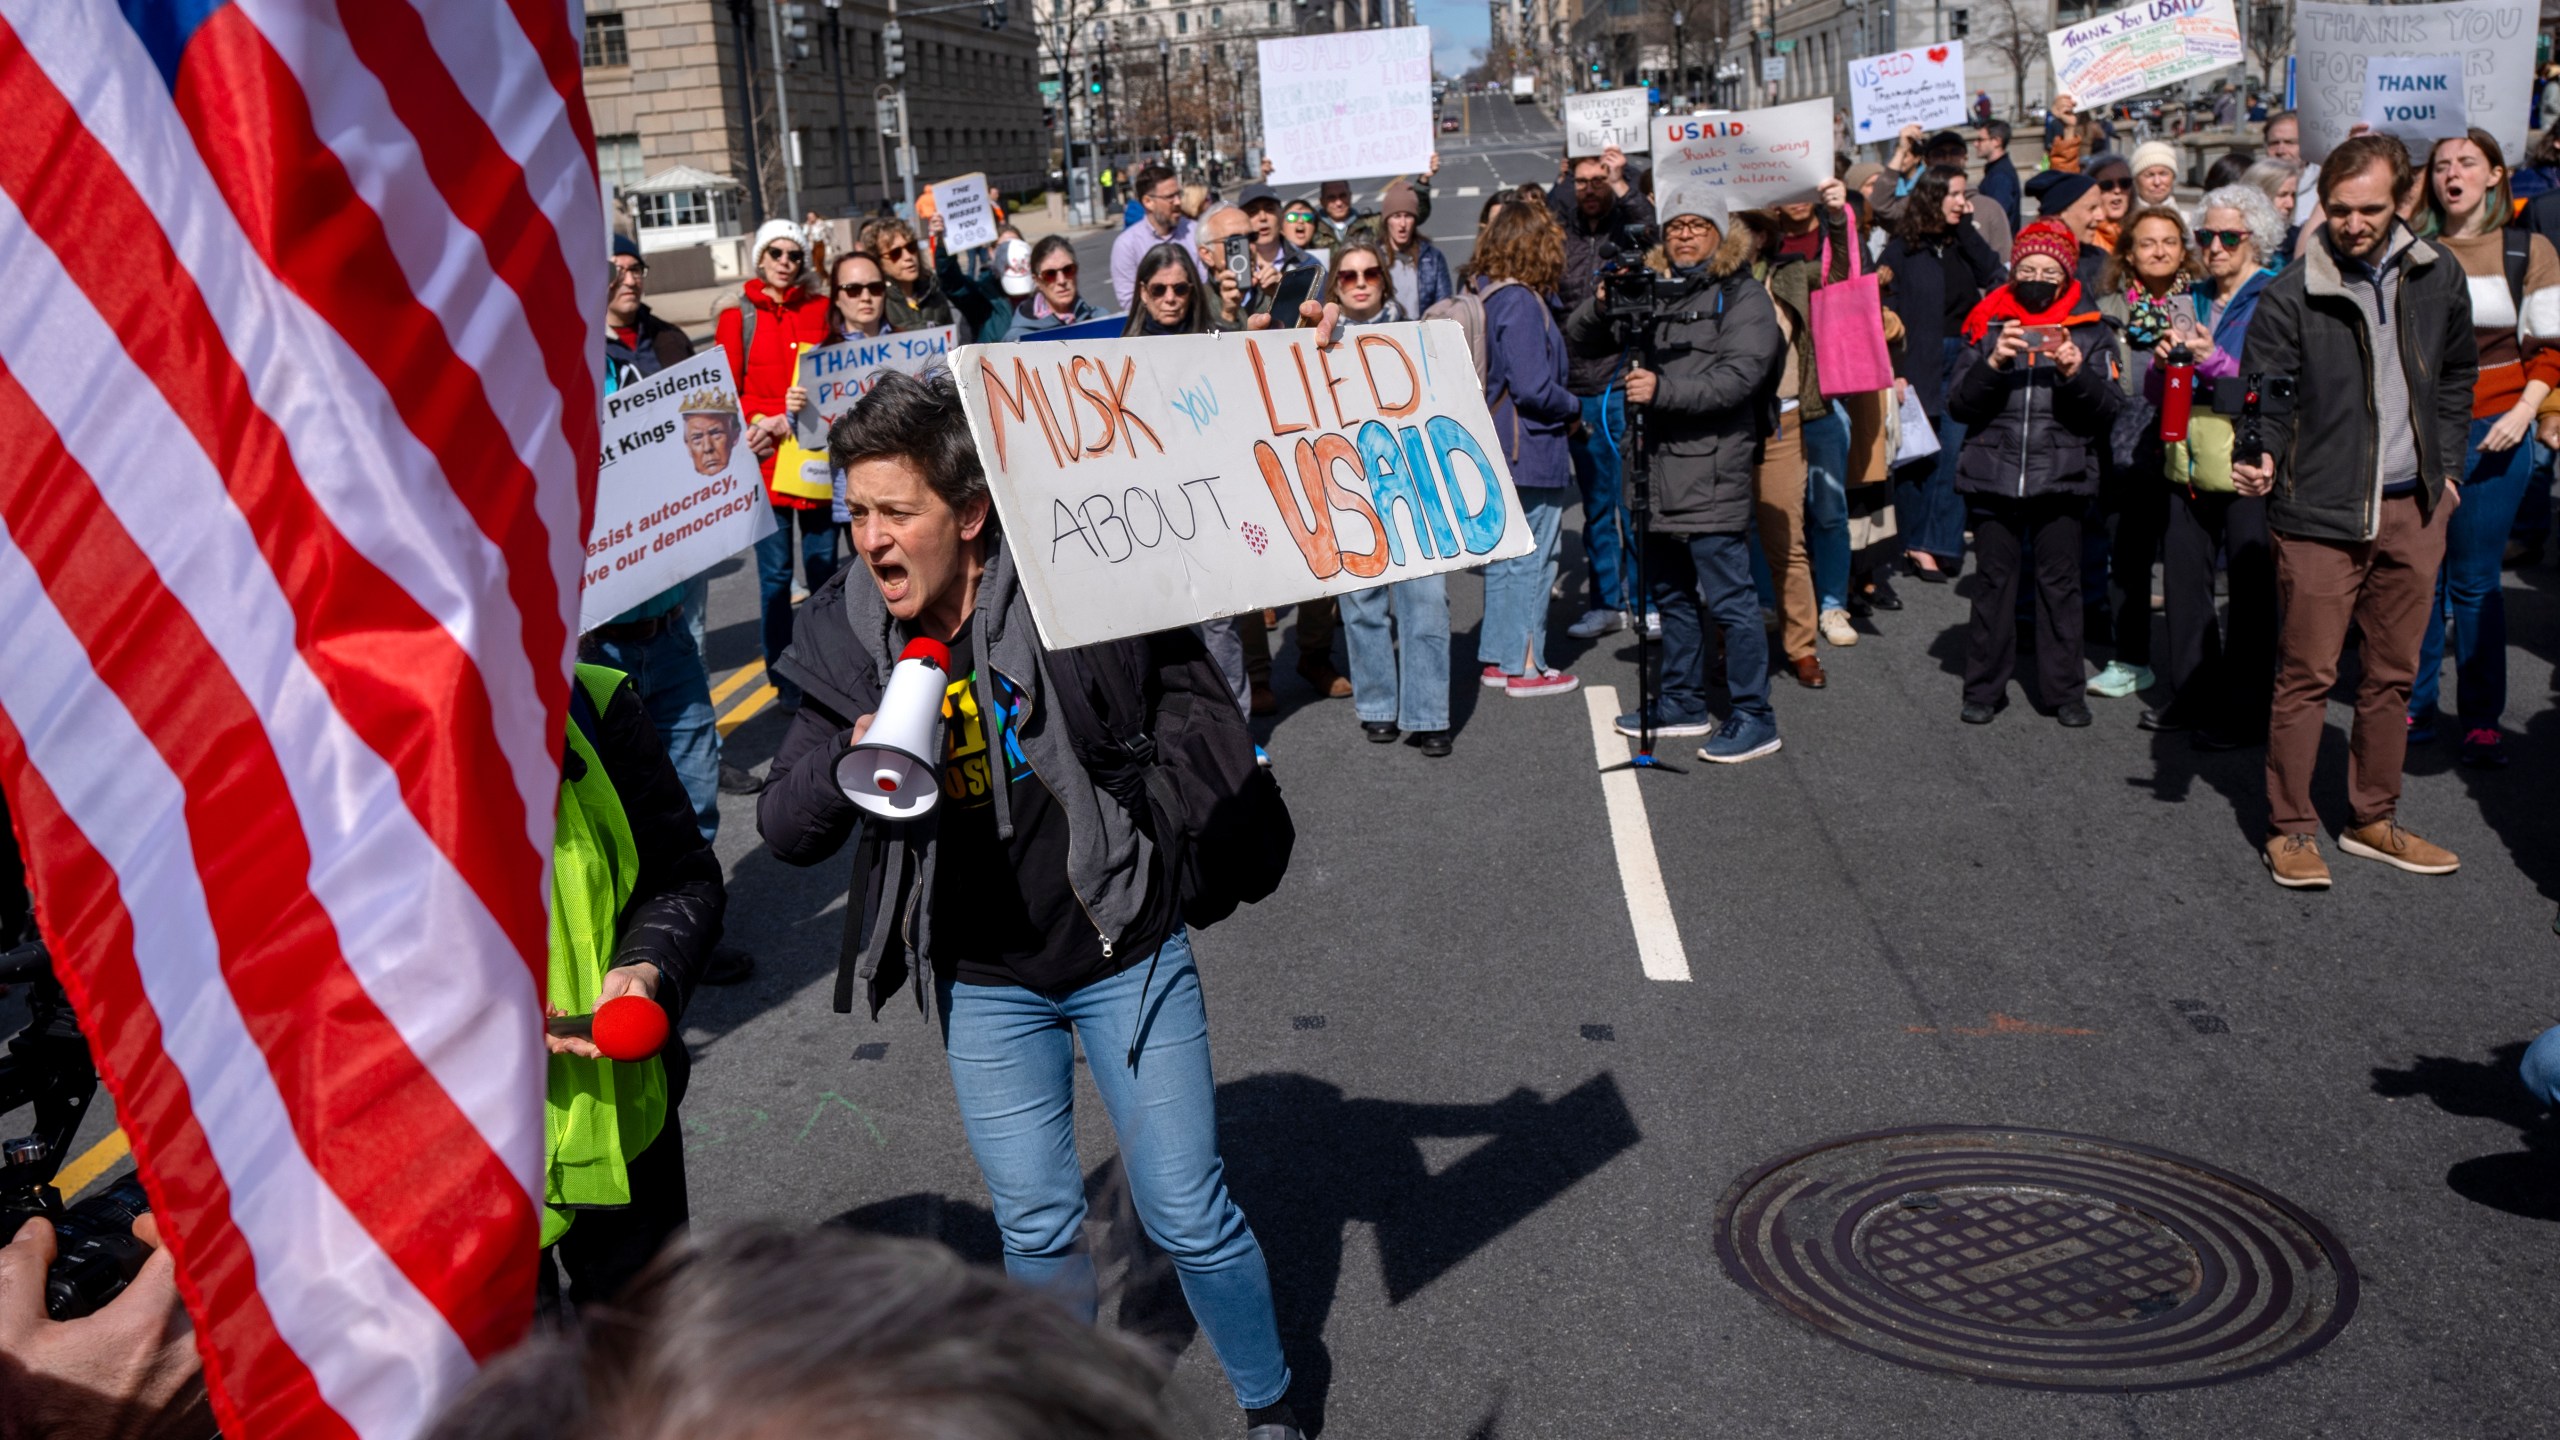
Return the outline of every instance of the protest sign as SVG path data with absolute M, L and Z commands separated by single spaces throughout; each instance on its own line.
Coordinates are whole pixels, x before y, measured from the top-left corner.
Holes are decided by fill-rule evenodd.
M 1008 333 L 1007 340 L 1026 342 L 1046 342 L 1119 337 L 1127 327 L 1127 315 L 1123 313 L 1097 317 L 1093 319 L 1040 331 Z
M 1933 130 L 1967 124 L 1963 41 L 1957 41 L 1853 60 L 1848 67 L 1853 139 L 1858 142 L 1891 141 L 1906 124 Z
M 2465 86 L 2461 111 L 2469 124 L 2486 130 L 2498 140 L 2510 166 L 2520 163 L 2527 144 L 2536 43 L 2536 13 L 2522 0 L 2468 0 L 2464 3 L 2378 7 L 2299 0 L 2296 21 L 2297 90 L 2303 158 L 2321 161 L 2363 116 L 2366 62 L 2377 57 L 2460 57 Z
M 1658 214 L 1667 217 L 1680 212 L 1675 208 L 1682 191 L 1720 190 L 1730 207 L 1736 210 L 1815 200 L 1818 186 L 1833 175 L 1833 104 L 1827 97 L 1768 108 L 1707 116 L 1658 117 L 1653 124 L 1654 177 Z
M 2467 88 L 2461 55 L 2430 56 L 2374 56 L 2365 63 L 2360 117 L 2376 131 L 2401 138 L 2412 156 L 2424 161 L 2438 137 L 2462 134 L 2467 128 Z
M 1650 138 L 1648 91 L 1641 87 L 1566 96 L 1563 115 L 1568 157 L 1594 157 L 1613 144 L 1626 154 L 1647 152 Z
M 585 632 L 751 545 L 775 528 L 755 457 L 743 440 L 744 427 L 723 350 L 717 348 L 604 397 L 601 418 L 602 451 L 593 522 L 583 567 L 579 629 Z
M 851 408 L 887 371 L 920 372 L 947 355 L 957 338 L 957 326 L 942 326 L 869 338 L 857 337 L 801 351 L 796 373 L 800 387 L 808 392 L 810 404 L 794 414 L 794 433 L 782 443 L 774 465 L 776 489 L 810 499 L 833 498 L 833 472 L 826 455 L 828 431 L 836 419 Z
M 936 211 L 943 224 L 942 247 L 954 254 L 994 243 L 999 236 L 984 172 L 974 172 L 936 183 L 930 187 Z
M 2241 62 L 2242 49 L 2233 0 L 2150 0 L 2047 33 L 2055 94 L 2069 94 L 2086 110 Z
M 1360 327 L 1321 349 L 1310 330 L 1103 340 L 1060 346 L 972 346 L 956 351 L 953 368 L 999 516 L 1044 643 L 1056 650 L 1473 566 L 1528 553 L 1534 544 L 1460 326 L 1441 320 Z
M 1268 183 L 1283 188 L 1337 179 L 1423 171 L 1435 145 L 1429 27 L 1417 26 L 1257 41 L 1264 151 L 1275 167 Z

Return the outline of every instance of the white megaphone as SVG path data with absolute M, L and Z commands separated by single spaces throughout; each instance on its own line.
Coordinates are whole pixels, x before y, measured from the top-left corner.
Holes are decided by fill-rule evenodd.
M 836 778 L 845 795 L 869 814 L 890 820 L 910 820 L 930 812 L 938 798 L 943 716 L 950 656 L 945 644 L 921 636 L 905 646 L 865 735 L 836 762 Z

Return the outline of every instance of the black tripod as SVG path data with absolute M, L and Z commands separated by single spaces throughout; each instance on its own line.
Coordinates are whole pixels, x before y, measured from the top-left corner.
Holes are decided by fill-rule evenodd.
M 1638 646 L 1637 747 L 1627 761 L 1601 766 L 1601 774 L 1621 770 L 1686 773 L 1654 755 L 1656 704 L 1654 639 L 1646 619 L 1651 602 L 1647 570 L 1650 527 L 1650 464 L 1646 436 L 1646 407 L 1630 401 L 1624 463 L 1628 483 L 1626 507 L 1632 523 L 1635 555 L 1632 577 L 1636 608 L 1633 614 Z M 1621 363 L 1622 373 L 1627 359 L 1638 359 L 1641 368 L 1658 373 L 1653 331 L 1660 317 L 1649 314 L 1613 315 L 1614 322 L 1628 332 Z

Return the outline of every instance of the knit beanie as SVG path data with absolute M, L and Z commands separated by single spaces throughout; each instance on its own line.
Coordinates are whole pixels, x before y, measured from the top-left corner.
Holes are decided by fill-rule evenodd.
M 2011 260 L 2012 269 L 2027 256 L 2040 254 L 2056 260 L 2067 278 L 2075 272 L 2081 247 L 2072 232 L 2058 222 L 2040 219 L 2021 230 L 2014 239 Z
M 2041 174 L 2027 188 L 2039 204 L 2038 216 L 2058 216 L 2095 188 L 2095 181 L 2085 174 L 2049 170 Z
M 2178 150 L 2165 141 L 2151 140 L 2136 146 L 2131 156 L 2131 170 L 2136 177 L 2149 169 L 2157 167 L 2166 168 L 2175 173 L 2180 169 Z

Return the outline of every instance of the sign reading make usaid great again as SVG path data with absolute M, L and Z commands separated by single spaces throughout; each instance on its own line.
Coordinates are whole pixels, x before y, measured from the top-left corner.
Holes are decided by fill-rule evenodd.
M 743 441 L 744 425 L 723 351 L 717 348 L 603 397 L 602 452 L 594 516 L 583 569 L 579 629 L 583 633 L 755 543 L 774 528 L 756 458 Z
M 1067 648 L 1525 555 L 1534 545 L 1460 327 L 1446 320 L 1355 328 L 1324 348 L 1305 330 L 961 348 L 952 365 L 1002 524 L 1045 644 Z

